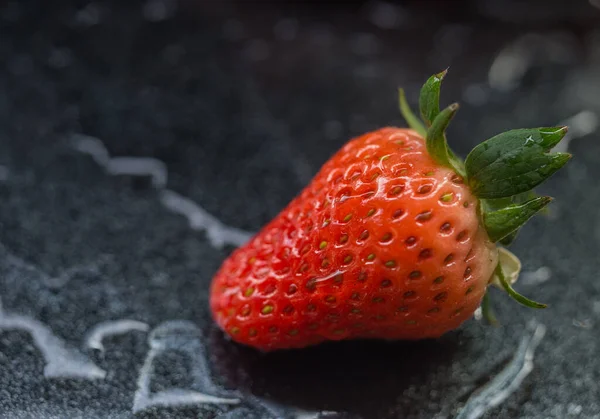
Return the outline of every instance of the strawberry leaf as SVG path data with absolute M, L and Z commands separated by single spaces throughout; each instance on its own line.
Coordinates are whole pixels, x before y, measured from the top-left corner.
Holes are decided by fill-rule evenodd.
M 430 77 L 423 86 L 420 93 L 419 103 L 421 116 L 427 127 L 431 126 L 433 122 L 440 112 L 439 103 L 441 83 L 445 76 L 448 70 L 447 69 Z
M 426 130 L 423 124 L 413 112 L 410 107 L 406 99 L 404 91 L 401 87 L 399 90 L 399 105 L 401 113 L 411 129 L 415 131 L 423 137 L 427 136 L 426 135 Z
M 567 127 L 560 127 L 512 130 L 498 135 L 482 143 L 473 149 L 466 159 L 465 166 L 469 184 L 472 190 L 479 198 L 486 199 L 509 197 L 529 191 L 546 180 L 566 163 L 571 156 L 565 153 L 549 153 L 551 149 L 563 138 L 567 131 Z
M 498 210 L 489 212 L 483 212 L 483 222 L 490 239 L 495 242 L 505 238 L 515 232 L 533 216 L 551 202 L 552 198 L 548 197 L 538 197 L 521 204 L 514 204 Z
M 541 198 L 532 190 L 509 197 L 494 199 L 482 199 L 480 200 L 482 207 L 482 212 L 484 220 L 488 213 L 497 212 L 496 216 L 504 213 L 497 210 L 502 210 L 511 207 L 518 206 L 536 198 Z M 521 225 L 497 241 L 503 245 L 508 247 L 516 238 L 520 229 L 526 220 Z M 545 212 L 547 209 L 546 205 L 537 212 Z M 505 225 L 504 222 L 499 222 L 500 227 L 501 226 Z M 488 223 L 492 223 L 491 219 Z
M 460 105 L 454 103 L 439 113 L 434 120 L 427 132 L 426 139 L 426 144 L 428 152 L 438 164 L 451 168 L 458 173 L 464 176 L 465 174 L 463 165 L 459 158 L 449 149 L 445 135 L 445 131 L 449 123 L 456 113 Z

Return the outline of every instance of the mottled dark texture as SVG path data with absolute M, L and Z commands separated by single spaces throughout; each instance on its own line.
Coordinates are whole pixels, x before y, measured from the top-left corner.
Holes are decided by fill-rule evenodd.
M 369 418 L 442 418 L 454 416 L 472 392 L 501 370 L 516 348 L 532 316 L 548 330 L 536 353 L 534 370 L 504 404 L 487 412 L 486 418 L 600 418 L 600 280 L 600 218 L 600 145 L 597 132 L 574 141 L 570 147 L 576 158 L 541 190 L 557 198 L 549 215 L 530 222 L 513 246 L 529 273 L 546 266 L 552 277 L 537 287 L 526 274 L 518 290 L 550 305 L 548 310 L 532 312 L 494 291 L 494 304 L 504 325 L 497 329 L 472 321 L 437 341 L 413 343 L 353 342 L 263 355 L 227 342 L 210 320 L 206 302 L 209 279 L 232 248 L 215 249 L 202 232 L 190 230 L 186 219 L 165 209 L 147 177 L 113 176 L 71 146 L 74 133 L 100 138 L 112 156 L 153 156 L 168 165 L 168 188 L 190 198 L 225 224 L 254 232 L 278 212 L 346 139 L 380 126 L 401 124 L 396 102 L 396 87 L 402 85 L 413 100 L 424 77 L 450 65 L 442 101 L 459 100 L 463 105 L 449 132 L 451 144 L 462 155 L 479 141 L 508 128 L 554 124 L 582 111 L 600 115 L 600 38 L 598 1 L 533 1 L 524 13 L 502 1 L 378 3 L 310 6 L 298 4 L 173 1 L 169 0 L 92 2 L 38 1 L 0 3 L 0 297 L 4 313 L 37 319 L 68 345 L 108 373 L 103 380 L 44 378 L 44 359 L 32 336 L 24 330 L 0 330 L 0 418 L 131 418 L 139 371 L 150 349 L 146 333 L 138 331 L 104 339 L 105 353 L 83 347 L 84 334 L 98 322 L 127 318 L 144 321 L 152 328 L 167 320 L 190 320 L 203 332 L 198 341 L 205 343 L 213 379 L 194 382 L 185 350 L 171 350 L 156 359 L 149 390 L 155 392 L 179 385 L 215 396 L 244 398 L 240 407 L 199 404 L 187 407 L 153 408 L 135 415 L 141 418 L 244 418 L 295 417 L 294 409 L 341 412 L 336 417 Z M 504 69 L 487 78 L 496 55 L 511 44 L 522 67 Z M 51 278 L 62 276 L 66 283 L 52 286 Z

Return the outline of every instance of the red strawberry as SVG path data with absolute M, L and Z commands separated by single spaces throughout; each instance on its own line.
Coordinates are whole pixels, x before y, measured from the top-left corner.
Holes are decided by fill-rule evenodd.
M 215 276 L 211 288 L 211 310 L 217 323 L 236 341 L 265 350 L 309 346 L 323 341 L 357 338 L 414 339 L 437 337 L 463 323 L 480 306 L 487 287 L 495 277 L 512 297 L 528 306 L 544 307 L 517 294 L 506 279 L 495 242 L 510 240 L 526 221 L 550 201 L 548 197 L 535 197 L 523 202 L 524 195 L 564 165 L 570 155 L 547 152 L 566 134 L 566 127 L 514 130 L 492 138 L 474 149 L 463 164 L 447 147 L 444 130 L 459 106 L 453 105 L 439 112 L 439 88 L 445 72 L 431 77 L 422 89 L 420 103 L 427 130 L 410 111 L 401 92 L 401 108 L 412 129 L 384 128 L 351 140 L 325 164 L 310 184 L 273 220 L 247 244 L 233 253 Z

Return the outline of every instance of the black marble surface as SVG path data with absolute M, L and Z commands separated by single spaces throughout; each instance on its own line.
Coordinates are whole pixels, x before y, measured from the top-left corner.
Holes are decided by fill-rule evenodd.
M 38 1 L 0 2 L 0 418 L 296 418 L 339 417 L 362 418 L 600 418 L 600 258 L 600 183 L 600 144 L 597 128 L 600 111 L 600 7 L 598 1 L 442 1 L 323 3 L 174 1 Z M 233 247 L 275 215 L 309 180 L 322 163 L 350 137 L 380 126 L 402 124 L 396 106 L 396 87 L 403 85 L 413 99 L 425 77 L 450 65 L 442 100 L 461 100 L 462 109 L 450 128 L 451 143 L 462 154 L 479 141 L 508 128 L 550 125 L 567 120 L 571 126 L 573 162 L 541 189 L 557 199 L 549 214 L 528 224 L 513 247 L 525 264 L 519 290 L 551 305 L 547 310 L 531 312 L 497 292 L 492 297 L 503 326 L 494 328 L 473 320 L 437 341 L 413 343 L 348 342 L 264 355 L 228 342 L 212 323 L 207 310 L 207 288 L 212 275 Z

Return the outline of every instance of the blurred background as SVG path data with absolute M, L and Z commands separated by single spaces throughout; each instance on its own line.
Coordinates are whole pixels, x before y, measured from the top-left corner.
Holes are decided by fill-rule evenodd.
M 86 417 L 261 418 L 351 417 L 356 418 L 600 418 L 600 333 L 599 239 L 600 171 L 600 0 L 353 1 L 349 2 L 150 0 L 110 1 L 0 1 L 0 418 Z M 525 227 L 513 248 L 525 264 L 519 290 L 551 305 L 546 311 L 532 313 L 496 292 L 493 301 L 503 326 L 494 329 L 474 320 L 435 343 L 345 343 L 265 356 L 228 342 L 214 326 L 206 309 L 208 283 L 224 258 L 282 209 L 306 185 L 325 160 L 352 137 L 385 125 L 404 125 L 397 108 L 397 87 L 404 87 L 413 106 L 425 78 L 448 67 L 441 103 L 461 102 L 461 110 L 449 128 L 449 143 L 463 157 L 479 141 L 511 128 L 568 124 L 571 130 L 563 148 L 575 154 L 573 161 L 541 189 L 556 198 L 549 213 Z

